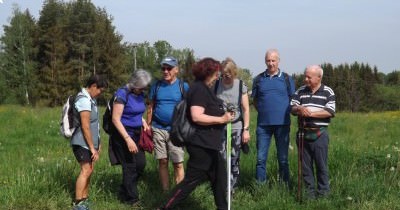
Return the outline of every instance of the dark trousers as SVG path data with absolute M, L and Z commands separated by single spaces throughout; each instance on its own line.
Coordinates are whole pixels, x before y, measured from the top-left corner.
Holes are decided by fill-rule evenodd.
M 207 180 L 211 181 L 211 185 L 214 197 L 215 203 L 218 209 L 224 210 L 227 209 L 226 191 L 227 189 L 227 176 L 225 163 L 224 159 L 221 154 L 218 150 L 212 150 L 203 148 L 196 146 L 188 145 L 186 148 L 189 154 L 189 159 L 187 163 L 187 168 L 184 180 L 174 188 L 167 201 L 163 208 L 164 209 L 173 209 L 175 205 L 176 205 L 183 200 L 199 185 Z
M 112 142 L 113 149 L 117 158 L 120 162 L 122 167 L 122 183 L 120 191 L 120 197 L 123 202 L 131 203 L 135 203 L 139 200 L 139 196 L 137 187 L 138 179 L 143 173 L 145 166 L 146 159 L 145 158 L 145 153 L 140 149 L 138 153 L 134 154 L 130 153 L 125 141 L 119 134 L 114 134 Z M 139 136 L 136 135 L 131 138 L 134 139 L 139 139 Z
M 323 196 L 328 194 L 330 190 L 329 182 L 328 163 L 328 152 L 329 136 L 327 130 L 315 141 L 304 141 L 303 162 L 302 166 L 303 176 L 305 187 L 307 193 L 310 197 L 314 197 L 317 195 Z M 316 168 L 317 189 L 317 193 L 315 191 L 315 184 L 314 167 L 314 163 Z

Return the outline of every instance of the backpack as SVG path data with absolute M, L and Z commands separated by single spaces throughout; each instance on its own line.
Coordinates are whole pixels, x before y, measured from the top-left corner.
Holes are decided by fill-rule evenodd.
M 172 118 L 172 124 L 170 132 L 170 138 L 173 144 L 180 147 L 184 146 L 185 144 L 189 142 L 193 135 L 196 131 L 196 129 L 188 117 L 187 108 L 187 102 L 185 98 L 181 101 L 175 106 Z
M 103 115 L 102 120 L 103 120 L 102 125 L 104 131 L 109 135 L 112 133 L 115 128 L 113 122 L 112 123 L 112 118 L 113 104 L 116 98 L 115 93 L 110 100 L 107 103 L 106 109 Z M 128 98 L 129 94 L 127 89 L 123 88 L 126 92 L 126 101 L 125 105 L 128 101 Z
M 74 96 L 75 95 L 72 95 L 68 96 L 67 101 L 64 103 L 61 115 L 60 128 L 60 132 L 65 138 L 70 139 L 74 133 L 76 129 L 76 128 L 80 126 L 80 119 L 74 105 L 77 100 L 82 97 L 86 97 L 84 95 L 80 95 Z

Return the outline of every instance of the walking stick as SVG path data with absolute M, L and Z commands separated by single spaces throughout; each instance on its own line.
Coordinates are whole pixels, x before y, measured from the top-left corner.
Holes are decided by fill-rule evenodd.
M 227 159 L 226 157 L 227 173 L 227 185 L 228 191 L 227 196 L 228 210 L 230 210 L 231 196 L 231 184 L 230 180 L 231 170 L 231 135 L 232 131 L 231 127 L 232 123 L 230 121 L 227 125 L 227 140 L 226 151 Z
M 299 117 L 298 120 L 298 131 L 297 135 L 298 143 L 298 185 L 297 198 L 300 203 L 302 202 L 302 171 L 303 161 L 304 143 L 304 125 L 303 118 Z

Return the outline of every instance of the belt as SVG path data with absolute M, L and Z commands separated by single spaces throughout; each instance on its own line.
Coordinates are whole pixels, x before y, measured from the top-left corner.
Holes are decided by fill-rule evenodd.
M 319 130 L 324 127 L 305 127 L 302 129 L 309 131 L 314 131 Z

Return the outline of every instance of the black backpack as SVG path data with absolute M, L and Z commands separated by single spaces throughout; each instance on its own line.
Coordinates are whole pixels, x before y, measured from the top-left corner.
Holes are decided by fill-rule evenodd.
M 185 97 L 184 99 L 177 104 L 174 109 L 173 117 L 172 118 L 172 124 L 170 132 L 170 138 L 172 143 L 176 146 L 182 147 L 183 146 L 190 141 L 190 140 L 196 131 L 196 127 L 193 125 L 188 116 L 187 105 L 187 101 Z
M 115 127 L 112 121 L 112 118 L 113 104 L 116 98 L 115 93 L 114 94 L 107 104 L 106 109 L 103 115 L 103 121 L 102 126 L 104 131 L 109 135 L 115 130 Z M 125 105 L 128 101 L 129 91 L 125 88 L 123 88 L 126 92 L 126 101 Z

